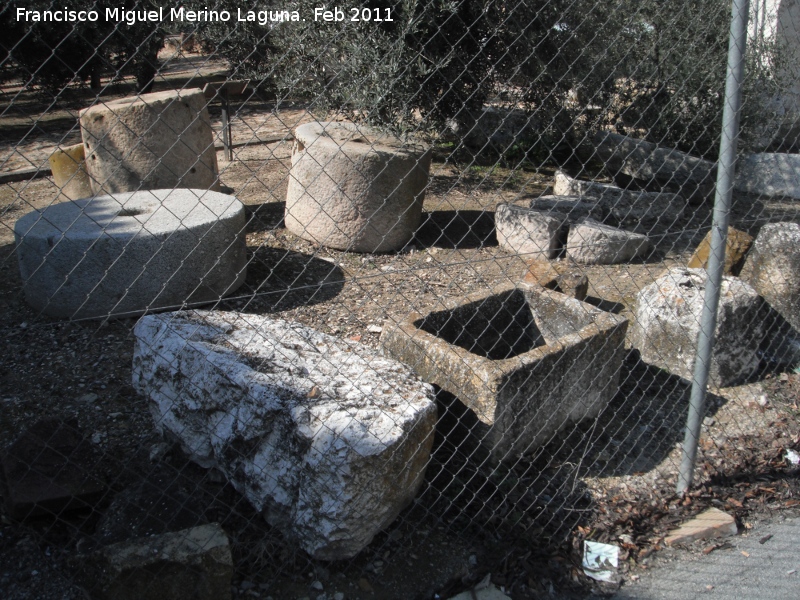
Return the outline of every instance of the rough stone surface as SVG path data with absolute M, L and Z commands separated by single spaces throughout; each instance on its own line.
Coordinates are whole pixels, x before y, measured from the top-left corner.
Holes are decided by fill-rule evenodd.
M 58 517 L 68 510 L 90 508 L 100 500 L 105 490 L 105 484 L 95 475 L 98 460 L 89 441 L 80 433 L 77 422 L 49 419 L 36 422 L 15 440 L 0 458 L 0 477 L 4 485 L 4 496 L 8 513 L 16 519 L 45 515 Z
M 565 231 L 569 225 L 587 217 L 602 220 L 606 215 L 605 211 L 596 198 L 584 196 L 545 196 L 536 197 L 530 201 L 529 208 L 560 218 Z
M 423 316 L 413 313 L 401 323 L 385 323 L 380 342 L 386 352 L 409 365 L 424 379 L 453 394 L 474 412 L 478 419 L 490 427 L 486 440 L 497 459 L 518 456 L 548 442 L 560 430 L 573 422 L 596 416 L 616 393 L 627 325 L 626 319 L 534 284 L 521 283 L 516 287 L 497 288 L 491 296 L 471 295 L 459 304 L 447 304 L 445 309 Z
M 800 155 L 796 154 L 776 153 L 757 153 L 749 155 L 738 161 L 735 184 L 735 189 L 739 191 L 766 196 L 783 196 L 800 199 Z
M 659 227 L 670 227 L 683 215 L 687 202 L 678 194 L 662 192 L 647 192 L 635 190 L 625 190 L 614 185 L 572 178 L 561 171 L 556 171 L 553 191 L 556 196 L 576 196 L 595 199 L 609 216 L 603 222 L 622 227 L 634 227 L 648 232 Z
M 555 178 L 554 195 L 576 195 L 585 199 L 594 199 L 601 208 L 605 217 L 599 220 L 603 223 L 624 228 L 629 228 L 644 233 L 658 233 L 661 229 L 671 227 L 683 214 L 686 202 L 680 195 L 663 192 L 649 192 L 625 190 L 614 185 L 574 179 L 558 170 Z
M 287 229 L 302 238 L 327 247 L 358 252 L 379 252 L 399 249 L 409 242 L 420 223 L 422 206 L 431 158 L 430 150 L 424 145 L 409 143 L 365 126 L 338 122 L 316 122 L 299 126 L 295 131 L 295 143 L 286 200 L 285 221 Z
M 655 185 L 661 190 L 671 191 L 680 194 L 692 204 L 699 204 L 713 198 L 716 175 L 716 168 L 714 163 L 684 153 L 673 149 L 664 148 L 645 141 L 609 132 L 600 132 L 592 139 L 598 156 L 605 164 L 605 169 L 613 179 L 623 175 L 641 182 L 645 185 Z
M 641 290 L 637 297 L 636 316 L 631 333 L 631 343 L 640 351 L 642 360 L 688 380 L 692 380 L 707 277 L 705 269 L 672 268 L 664 275 Z M 758 349 L 765 335 L 764 305 L 756 290 L 737 278 L 724 276 L 722 281 L 714 347 L 712 352 L 709 381 L 714 385 L 724 387 L 741 382 L 754 373 L 759 365 Z
M 103 102 L 81 111 L 80 124 L 86 159 L 86 169 L 90 177 L 92 189 L 95 194 L 109 194 L 151 189 L 193 188 L 219 191 L 218 170 L 212 130 L 204 96 L 200 89 L 159 92 Z
M 150 310 L 213 302 L 234 291 L 243 283 L 246 273 L 245 218 L 243 205 L 234 197 L 210 191 L 177 189 L 173 190 L 155 190 L 95 197 L 52 205 L 41 211 L 33 211 L 20 218 L 14 227 L 25 298 L 33 307 L 51 316 L 65 318 L 84 318 L 128 316 Z
M 498 244 L 504 249 L 513 253 L 534 257 L 555 258 L 562 244 L 563 230 L 563 218 L 559 216 L 554 216 L 524 207 L 510 204 L 498 204 L 495 211 L 495 225 Z
M 528 262 L 528 269 L 524 277 L 525 283 L 533 283 L 583 301 L 588 293 L 589 280 L 587 276 L 578 268 L 565 261 L 554 262 L 543 260 L 533 260 Z
M 58 199 L 75 200 L 85 198 L 93 195 L 89 178 L 85 166 L 85 159 L 83 143 L 56 150 L 49 158 L 49 162 L 54 182 L 63 197 Z
M 753 242 L 754 238 L 745 232 L 729 227 L 727 235 L 723 271 L 725 275 L 738 276 L 745 262 L 745 258 Z M 696 249 L 687 265 L 690 268 L 707 268 L 708 261 L 710 254 L 712 232 L 708 233 Z
M 650 244 L 647 236 L 623 230 L 599 223 L 591 219 L 585 219 L 570 228 L 566 246 L 568 258 L 576 262 L 586 264 L 613 264 L 626 262 L 643 255 L 649 250 Z
M 495 227 L 499 245 L 510 252 L 548 259 L 556 258 L 562 249 L 571 223 L 587 216 L 602 217 L 601 209 L 593 202 L 588 202 L 576 197 L 541 196 L 532 200 L 528 207 L 511 204 L 498 204 L 495 213 Z
M 676 530 L 664 539 L 668 546 L 687 543 L 701 539 L 710 539 L 735 535 L 739 532 L 734 517 L 717 508 L 712 507 L 691 520 L 683 524 Z
M 218 524 L 208 524 L 184 530 L 133 539 L 109 545 L 95 552 L 83 560 L 87 587 L 91 589 L 93 596 L 110 600 L 221 600 L 231 598 L 231 584 L 234 570 L 231 551 L 226 533 Z
M 176 436 L 192 460 L 204 466 L 218 468 L 241 493 L 276 526 L 317 559 L 335 560 L 353 557 L 413 499 L 422 482 L 433 439 L 436 414 L 432 388 L 418 380 L 407 367 L 355 342 L 340 340 L 295 323 L 258 316 L 229 313 L 188 312 L 144 316 L 135 327 L 133 386 L 148 399 L 158 429 Z
M 794 329 L 800 331 L 800 224 L 784 222 L 764 225 L 759 232 L 751 248 L 741 274 L 741 278 L 752 286 Z

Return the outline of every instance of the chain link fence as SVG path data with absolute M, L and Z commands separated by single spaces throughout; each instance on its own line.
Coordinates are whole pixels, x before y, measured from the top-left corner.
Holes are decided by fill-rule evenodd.
M 33 0 L 0 8 L 5 34 L 0 42 L 0 324 L 3 334 L 0 405 L 0 594 L 5 598 L 448 598 L 495 585 L 512 598 L 584 597 L 630 583 L 679 524 L 711 507 L 722 508 L 745 530 L 753 518 L 797 506 L 799 342 L 798 174 L 800 5 L 792 0 L 747 3 L 571 0 L 372 2 L 332 6 L 297 0 L 279 3 L 137 1 L 124 7 L 101 2 Z M 585 541 L 614 545 L 619 564 L 606 579 L 585 565 Z

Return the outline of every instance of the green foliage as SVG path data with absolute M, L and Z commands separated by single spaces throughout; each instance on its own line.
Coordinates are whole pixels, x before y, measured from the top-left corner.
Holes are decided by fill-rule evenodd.
M 157 53 L 163 43 L 163 33 L 160 23 L 138 24 L 132 27 L 105 20 L 104 9 L 120 7 L 117 3 L 104 1 L 66 0 L 54 3 L 49 0 L 13 0 L 0 9 L 0 25 L 6 34 L 0 38 L 0 63 L 6 76 L 19 76 L 25 81 L 41 85 L 54 95 L 69 82 L 90 80 L 94 88 L 100 87 L 100 75 L 109 74 L 116 76 L 131 74 L 136 75 L 139 91 L 148 91 L 157 70 Z M 16 21 L 17 7 L 33 10 L 97 10 L 101 17 L 95 22 L 62 22 L 52 21 L 32 22 Z M 158 6 L 154 0 L 137 0 L 125 6 L 130 9 L 151 9 Z

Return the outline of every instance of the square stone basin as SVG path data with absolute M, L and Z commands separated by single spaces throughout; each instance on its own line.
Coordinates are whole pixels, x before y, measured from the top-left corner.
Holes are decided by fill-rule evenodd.
M 498 459 L 521 455 L 549 442 L 557 432 L 571 423 L 597 416 L 617 391 L 628 320 L 560 293 L 534 284 L 521 283 L 496 289 L 489 295 L 476 294 L 427 315 L 412 314 L 399 323 L 385 323 L 380 343 L 387 354 L 409 365 L 423 380 L 436 385 L 458 397 L 490 429 L 485 439 Z

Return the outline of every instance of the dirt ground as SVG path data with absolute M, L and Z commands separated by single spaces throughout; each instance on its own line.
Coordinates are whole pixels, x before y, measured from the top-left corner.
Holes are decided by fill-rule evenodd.
M 58 190 L 48 177 L 0 184 L 0 340 L 0 451 L 42 416 L 75 419 L 99 455 L 97 470 L 110 490 L 96 510 L 16 522 L 0 505 L 0 596 L 9 599 L 85 598 L 73 562 L 88 546 L 208 522 L 220 522 L 230 536 L 236 565 L 233 596 L 245 598 L 364 598 L 447 598 L 489 575 L 515 598 L 578 597 L 611 591 L 581 575 L 579 567 L 583 539 L 615 543 L 623 549 L 623 578 L 647 566 L 668 528 L 712 504 L 734 513 L 743 528 L 751 517 L 800 506 L 797 467 L 785 460 L 786 450 L 800 450 L 799 414 L 800 376 L 766 367 L 747 385 L 713 392 L 704 426 L 696 488 L 683 498 L 673 493 L 688 399 L 688 384 L 642 363 L 633 350 L 624 362 L 619 393 L 596 421 L 580 424 L 534 454 L 510 465 L 489 462 L 477 436 L 474 417 L 455 399 L 441 392 L 434 454 L 419 498 L 357 558 L 339 564 L 314 561 L 286 542 L 216 473 L 204 471 L 156 435 L 145 401 L 131 389 L 132 320 L 61 322 L 37 314 L 24 301 L 14 248 L 13 225 L 22 214 L 58 201 Z M 247 207 L 248 276 L 244 286 L 213 308 L 271 315 L 301 322 L 324 332 L 376 346 L 383 322 L 437 309 L 445 301 L 521 280 L 526 260 L 501 250 L 494 235 L 493 210 L 499 202 L 521 202 L 548 191 L 556 167 L 482 165 L 436 144 L 422 227 L 404 250 L 385 254 L 355 254 L 316 247 L 286 231 L 282 221 L 294 126 L 318 117 L 299 105 L 275 105 L 252 97 L 238 111 L 233 124 L 236 157 L 230 163 L 218 152 L 221 179 Z M 10 86 L 1 92 L 11 104 L 0 120 L 0 174 L 42 163 L 54 146 L 76 141 L 75 119 L 87 92 L 74 91 L 55 107 Z M 594 300 L 631 318 L 637 292 L 671 266 L 684 264 L 709 227 L 709 208 L 698 206 L 667 230 L 656 232 L 652 254 L 634 264 L 584 267 Z M 733 224 L 753 232 L 765 221 L 797 216 L 795 206 L 738 198 Z M 159 86 L 193 85 L 225 68 L 183 62 Z

